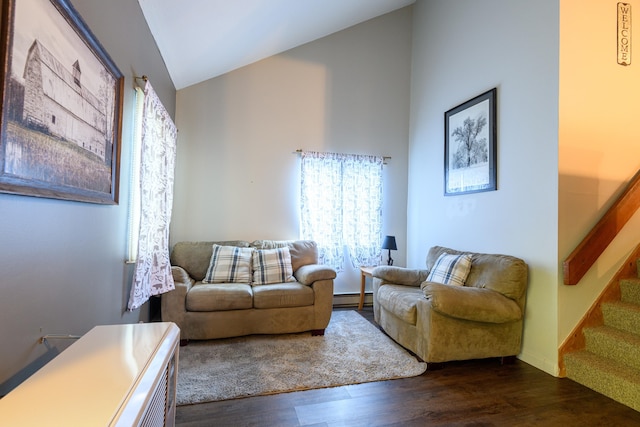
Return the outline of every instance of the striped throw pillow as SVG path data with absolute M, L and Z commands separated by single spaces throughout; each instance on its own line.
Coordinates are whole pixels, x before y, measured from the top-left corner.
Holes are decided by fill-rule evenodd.
M 249 284 L 251 281 L 251 261 L 253 248 L 244 248 L 232 246 L 224 246 L 213 244 L 213 252 L 203 283 L 245 283 Z
M 253 269 L 253 285 L 261 285 L 278 283 L 293 282 L 297 281 L 293 276 L 293 272 L 289 247 L 281 247 L 282 248 L 260 250 L 256 250 L 253 255 L 253 259 L 252 263 Z
M 471 256 L 466 254 L 458 255 L 443 253 L 437 259 L 427 278 L 428 281 L 459 286 L 464 286 L 467 277 L 471 268 Z

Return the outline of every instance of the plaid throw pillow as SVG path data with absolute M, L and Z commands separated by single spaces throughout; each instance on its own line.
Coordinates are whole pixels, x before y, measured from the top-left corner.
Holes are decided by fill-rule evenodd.
M 253 256 L 252 267 L 253 265 L 253 285 L 259 285 L 290 282 L 296 281 L 293 275 L 290 252 L 288 247 L 283 247 L 274 249 L 256 250 Z
M 459 286 L 464 286 L 467 277 L 471 268 L 471 256 L 466 254 L 460 255 L 454 255 L 442 253 L 436 261 L 427 278 L 428 281 Z
M 221 246 L 213 243 L 213 252 L 203 283 L 251 283 L 251 259 L 254 248 L 243 248 L 231 246 Z

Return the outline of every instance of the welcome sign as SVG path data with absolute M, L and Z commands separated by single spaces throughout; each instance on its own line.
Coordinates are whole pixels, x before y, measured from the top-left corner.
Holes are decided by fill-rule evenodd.
M 617 60 L 618 64 L 626 66 L 631 64 L 631 4 L 619 2 L 617 5 Z

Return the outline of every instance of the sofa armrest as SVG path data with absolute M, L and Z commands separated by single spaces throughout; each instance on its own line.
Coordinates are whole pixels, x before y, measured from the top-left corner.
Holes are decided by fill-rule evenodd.
M 391 266 L 378 266 L 372 271 L 372 277 L 382 279 L 383 282 L 388 283 L 418 287 L 425 280 L 428 275 L 428 270 L 413 269 Z
M 183 326 L 183 319 L 186 312 L 186 295 L 195 282 L 182 267 L 172 266 L 172 274 L 174 279 L 175 289 L 161 295 L 161 316 L 163 321 L 170 321 L 176 323 L 181 329 Z
M 187 286 L 187 292 L 194 283 L 194 279 L 192 279 L 186 271 L 182 267 L 176 266 L 172 266 L 171 269 L 174 281 L 176 283 L 176 287 L 178 287 L 178 284 L 182 284 L 183 286 Z
M 434 311 L 451 317 L 473 321 L 492 323 L 505 323 L 521 320 L 523 315 L 522 311 L 516 302 L 493 290 L 481 288 L 446 285 L 433 282 L 425 282 L 422 286 L 425 297 L 429 300 Z
M 337 273 L 333 269 L 327 266 L 318 264 L 310 264 L 299 267 L 294 273 L 294 276 L 299 283 L 306 285 L 310 285 L 316 281 L 325 280 L 330 280 L 335 279 Z

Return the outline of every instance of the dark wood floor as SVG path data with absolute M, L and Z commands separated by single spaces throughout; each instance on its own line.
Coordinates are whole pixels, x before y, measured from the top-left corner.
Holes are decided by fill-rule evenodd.
M 176 421 L 177 426 L 453 426 L 640 426 L 640 412 L 635 411 L 570 380 L 556 378 L 519 360 L 509 365 L 500 365 L 499 359 L 447 363 L 442 369 L 426 372 L 418 377 L 239 399 L 178 407 Z M 361 313 L 372 322 L 371 308 L 365 308 Z

